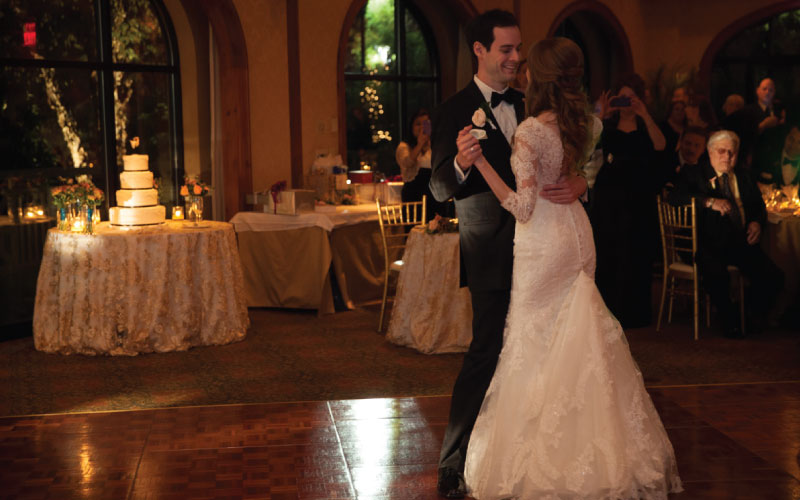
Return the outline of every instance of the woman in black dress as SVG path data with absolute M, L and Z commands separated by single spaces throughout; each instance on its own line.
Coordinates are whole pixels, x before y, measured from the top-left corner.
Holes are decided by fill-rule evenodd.
M 652 311 L 651 296 L 653 259 L 657 250 L 658 226 L 655 199 L 661 179 L 659 166 L 666 141 L 658 125 L 654 122 L 642 100 L 645 89 L 643 80 L 637 75 L 631 75 L 620 80 L 614 98 L 605 94 L 601 100 L 604 116 L 610 116 L 604 123 L 602 142 L 604 163 L 598 174 L 594 189 L 594 199 L 590 214 L 594 233 L 597 256 L 596 283 L 608 307 L 625 328 L 643 327 L 651 323 Z

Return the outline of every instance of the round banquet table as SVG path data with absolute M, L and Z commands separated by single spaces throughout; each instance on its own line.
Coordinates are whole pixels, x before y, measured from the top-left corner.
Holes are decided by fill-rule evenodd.
M 782 314 L 790 307 L 800 299 L 800 215 L 791 215 L 769 212 L 768 219 L 762 240 L 762 247 L 765 252 L 784 273 L 784 289 L 778 298 L 778 302 L 775 311 L 778 315 Z
M 427 234 L 422 227 L 414 227 L 410 232 L 403 258 L 403 266 L 398 279 L 397 288 L 386 338 L 392 343 L 413 348 L 426 354 L 461 352 L 466 352 L 472 339 L 472 317 L 471 298 L 467 288 L 460 288 L 459 233 Z
M 86 354 L 135 355 L 141 352 L 164 352 L 185 350 L 193 346 L 226 344 L 244 339 L 250 322 L 243 292 L 241 266 L 232 225 L 222 222 L 204 221 L 199 228 L 182 221 L 168 221 L 163 225 L 134 228 L 119 228 L 104 222 L 99 223 L 94 234 L 89 235 L 49 230 L 38 279 L 33 324 L 35 348 L 47 352 L 65 354 Z

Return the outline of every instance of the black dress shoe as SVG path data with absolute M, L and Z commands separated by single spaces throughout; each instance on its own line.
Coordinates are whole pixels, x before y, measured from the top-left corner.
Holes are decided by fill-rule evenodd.
M 438 494 L 447 498 L 464 498 L 466 495 L 466 484 L 462 474 L 451 468 L 444 468 L 439 469 L 437 486 Z

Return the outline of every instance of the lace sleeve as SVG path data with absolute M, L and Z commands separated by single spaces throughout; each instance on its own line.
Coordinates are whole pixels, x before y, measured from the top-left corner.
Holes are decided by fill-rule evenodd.
M 538 183 L 537 174 L 540 165 L 539 156 L 533 146 L 531 139 L 526 132 L 528 128 L 523 125 L 516 135 L 511 160 L 511 164 L 516 180 L 517 192 L 512 191 L 500 204 L 507 210 L 521 223 L 527 222 L 532 215 L 538 193 Z

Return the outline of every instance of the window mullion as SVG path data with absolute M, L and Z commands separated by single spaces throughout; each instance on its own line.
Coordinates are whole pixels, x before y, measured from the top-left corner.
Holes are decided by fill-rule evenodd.
M 99 39 L 99 51 L 100 59 L 103 69 L 98 71 L 100 98 L 100 116 L 103 146 L 103 157 L 105 165 L 105 191 L 107 195 L 104 203 L 106 207 L 110 206 L 111 193 L 115 192 L 118 187 L 118 181 L 116 159 L 116 138 L 115 134 L 116 126 L 114 108 L 115 104 L 114 97 L 113 74 L 112 66 L 113 62 L 111 28 L 111 11 L 110 0 L 95 0 L 95 9 L 97 13 L 97 31 Z

